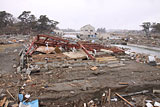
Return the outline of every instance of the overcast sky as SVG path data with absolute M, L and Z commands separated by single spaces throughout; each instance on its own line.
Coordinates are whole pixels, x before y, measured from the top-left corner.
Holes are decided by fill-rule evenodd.
M 87 24 L 91 24 L 92 25 L 96 28 L 100 27 L 104 27 L 107 29 L 142 29 L 138 26 L 143 22 L 145 21 L 156 22 L 160 22 L 160 0 L 0 0 L 0 11 L 6 11 L 13 14 L 16 17 L 26 10 L 27 11 L 32 11 L 33 14 L 37 17 L 39 17 L 39 15 L 47 15 L 49 18 L 60 22 L 61 23 L 57 27 L 64 28 L 68 28 L 79 29 L 83 26 Z

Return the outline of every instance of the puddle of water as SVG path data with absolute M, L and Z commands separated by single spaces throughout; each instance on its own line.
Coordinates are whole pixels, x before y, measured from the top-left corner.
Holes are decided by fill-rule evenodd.
M 134 45 L 135 46 L 129 45 L 113 45 L 116 46 L 123 48 L 129 48 L 131 52 L 142 53 L 151 55 L 156 56 L 159 58 L 160 58 L 160 48 L 153 48 L 145 46 L 140 46 L 136 45 L 138 46 Z

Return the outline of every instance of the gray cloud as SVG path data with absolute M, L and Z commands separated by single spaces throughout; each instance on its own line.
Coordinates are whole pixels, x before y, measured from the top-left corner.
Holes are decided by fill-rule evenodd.
M 73 28 L 78 29 L 82 26 L 86 24 L 91 24 L 97 28 L 98 27 L 105 27 L 108 29 L 140 29 L 139 25 L 143 22 L 146 21 L 156 22 L 160 21 L 160 16 L 159 12 L 160 8 L 159 3 L 160 5 L 160 0 L 2 0 L 0 1 L 1 5 L 0 10 L 5 10 L 13 14 L 14 16 L 18 16 L 21 12 L 25 10 L 29 10 L 38 17 L 42 14 L 46 14 L 49 18 L 56 20 L 60 22 L 59 27 L 62 28 Z

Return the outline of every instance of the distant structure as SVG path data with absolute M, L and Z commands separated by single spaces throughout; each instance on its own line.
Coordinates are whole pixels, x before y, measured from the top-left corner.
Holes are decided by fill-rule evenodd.
M 86 25 L 80 28 L 81 35 L 85 37 L 90 37 L 88 38 L 96 37 L 96 33 L 95 29 L 92 25 L 88 24 L 89 25 Z
M 54 29 L 52 33 L 57 35 L 58 36 L 63 36 L 64 34 L 64 32 L 62 30 Z
M 64 37 L 69 38 L 75 38 L 73 39 L 80 38 L 80 34 L 81 36 L 80 32 L 76 31 L 77 32 L 64 32 L 63 38 Z
M 80 35 L 80 32 L 76 31 L 77 32 L 64 32 L 64 35 Z

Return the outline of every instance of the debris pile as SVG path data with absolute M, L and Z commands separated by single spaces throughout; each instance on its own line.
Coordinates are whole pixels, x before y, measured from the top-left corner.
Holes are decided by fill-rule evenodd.
M 146 63 L 150 65 L 157 66 L 155 65 L 159 65 L 160 61 L 160 59 L 155 56 L 150 55 L 142 53 L 138 53 L 126 51 L 124 52 L 129 55 L 131 60 L 134 60 L 139 63 Z
M 76 41 L 64 39 L 59 37 L 44 35 L 37 35 L 32 42 L 29 47 L 27 47 L 20 52 L 20 68 L 19 66 L 17 70 L 19 73 L 20 69 L 22 72 L 25 68 L 27 72 L 28 71 L 32 71 L 36 69 L 38 70 L 40 70 L 32 66 L 34 65 L 35 63 L 37 68 L 38 64 L 42 67 L 42 64 L 46 69 L 46 66 L 50 68 L 50 66 L 55 67 L 66 67 L 83 66 L 87 65 L 94 66 L 94 65 L 99 66 L 105 66 L 108 64 L 99 64 L 99 60 L 100 61 L 118 60 L 114 57 L 116 53 L 117 54 L 124 54 L 124 50 L 120 49 L 120 48 L 108 46 L 104 46 L 99 44 L 93 43 L 91 43 L 87 41 Z M 89 60 L 90 62 L 84 62 L 81 60 Z M 92 61 L 90 61 L 90 60 L 94 60 Z M 48 64 L 51 63 L 53 64 Z
M 150 90 L 145 90 L 137 92 L 125 94 L 120 94 L 116 92 L 111 92 L 111 91 L 110 87 L 107 91 L 103 92 L 102 96 L 100 97 L 102 98 L 96 98 L 86 103 L 84 103 L 84 107 L 98 107 L 115 106 L 121 106 L 123 105 L 125 107 L 129 106 L 130 107 L 159 107 L 160 105 L 160 103 L 158 99 L 159 99 L 157 95 L 156 94 L 149 91 Z M 152 94 L 152 98 L 151 96 Z M 156 98 L 153 98 L 154 97 Z
M 3 45 L 8 44 L 19 43 L 23 43 L 27 41 L 29 40 L 27 39 L 31 36 L 27 35 L 14 35 L 16 36 L 12 35 L 1 35 L 0 38 L 0 44 L 5 44 Z
M 105 45 L 97 42 L 81 41 L 77 39 L 66 39 L 54 36 L 42 35 L 38 35 L 31 41 L 30 45 L 23 45 L 26 47 L 21 50 L 13 48 L 11 51 L 13 51 L 13 56 L 19 52 L 20 60 L 18 58 L 19 64 L 15 63 L 12 64 L 12 68 L 17 70 L 15 72 L 4 74 L 0 74 L 0 106 L 5 107 L 23 107 L 30 106 L 36 107 L 40 106 L 45 107 L 100 107 L 106 106 L 117 107 L 133 106 L 138 107 L 138 106 L 143 107 L 155 107 L 159 106 L 160 99 L 159 98 L 159 77 L 160 71 L 157 67 L 153 67 L 146 64 L 138 64 L 141 63 L 147 63 L 153 66 L 155 61 L 158 66 L 158 59 L 153 57 L 149 55 L 133 53 L 127 53 L 122 49 L 118 48 L 114 46 Z

